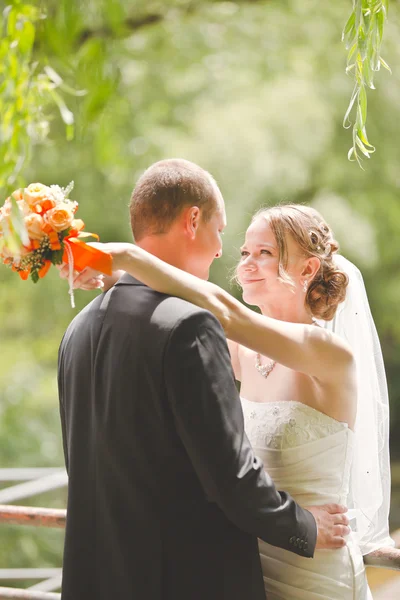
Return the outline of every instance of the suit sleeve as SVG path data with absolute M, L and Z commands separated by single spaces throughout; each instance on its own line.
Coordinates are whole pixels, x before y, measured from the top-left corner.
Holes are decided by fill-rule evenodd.
M 211 313 L 200 311 L 181 319 L 171 333 L 165 350 L 164 365 L 168 396 L 178 432 L 207 497 L 216 503 L 235 525 L 271 544 L 307 557 L 312 557 L 315 549 L 317 529 L 314 518 L 309 512 L 297 505 L 288 493 L 277 491 L 271 478 L 265 473 L 261 461 L 256 457 L 244 432 L 243 415 L 239 397 L 236 389 L 225 336 L 219 323 Z

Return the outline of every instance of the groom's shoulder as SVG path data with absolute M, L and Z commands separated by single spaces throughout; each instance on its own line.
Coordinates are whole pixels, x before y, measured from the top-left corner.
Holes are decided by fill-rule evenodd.
M 171 329 L 188 320 L 192 322 L 201 322 L 210 320 L 219 325 L 218 321 L 210 312 L 199 307 L 181 298 L 157 292 L 140 282 L 126 272 L 117 283 L 115 287 L 125 309 L 134 318 L 141 317 L 151 325 L 159 326 L 163 329 Z
M 173 296 L 163 295 L 161 301 L 157 304 L 151 317 L 151 323 L 163 326 L 170 330 L 190 324 L 192 327 L 199 326 L 203 326 L 207 325 L 213 327 L 220 327 L 218 320 L 208 311 L 180 298 Z
M 76 314 L 69 324 L 66 330 L 66 334 L 75 329 L 79 329 L 85 321 L 86 322 L 91 315 L 92 314 L 97 312 L 102 303 L 102 298 L 105 294 L 101 294 L 89 303 L 82 309 Z

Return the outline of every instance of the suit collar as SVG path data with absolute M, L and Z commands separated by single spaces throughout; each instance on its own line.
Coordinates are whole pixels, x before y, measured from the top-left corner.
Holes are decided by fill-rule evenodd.
M 124 273 L 120 278 L 115 285 L 117 286 L 122 285 L 131 285 L 144 286 L 146 285 L 133 277 L 128 273 Z

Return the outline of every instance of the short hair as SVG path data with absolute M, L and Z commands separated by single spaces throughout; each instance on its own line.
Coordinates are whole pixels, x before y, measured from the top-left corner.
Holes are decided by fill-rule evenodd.
M 132 193 L 130 204 L 130 213 L 132 232 L 136 241 L 140 241 L 144 236 L 167 233 L 174 221 L 185 207 L 198 206 L 201 210 L 202 219 L 207 222 L 215 211 L 218 188 L 216 182 L 209 173 L 194 163 L 183 159 L 167 159 L 155 163 L 147 169 L 139 179 Z

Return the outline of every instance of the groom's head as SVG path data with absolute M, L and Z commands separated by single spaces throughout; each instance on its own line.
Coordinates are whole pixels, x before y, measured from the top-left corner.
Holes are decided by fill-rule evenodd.
M 133 235 L 137 244 L 156 253 L 169 262 L 202 278 L 207 278 L 210 265 L 214 258 L 221 256 L 222 252 L 221 233 L 226 223 L 225 208 L 221 193 L 215 181 L 209 173 L 197 165 L 184 159 L 168 159 L 156 163 L 147 169 L 137 182 L 131 197 L 130 208 L 131 223 Z

